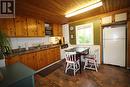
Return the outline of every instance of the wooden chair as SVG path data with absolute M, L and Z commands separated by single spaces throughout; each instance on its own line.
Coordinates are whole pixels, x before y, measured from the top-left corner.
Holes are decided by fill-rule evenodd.
M 96 58 L 97 54 L 99 50 L 97 49 L 93 50 L 90 50 L 88 55 L 86 55 L 84 56 L 85 60 L 84 70 L 85 69 L 87 68 L 88 69 L 96 70 L 98 73 L 98 64 Z
M 79 60 L 76 55 L 76 52 L 66 52 L 66 59 L 65 57 L 66 61 L 66 64 L 67 62 L 65 72 L 66 74 L 68 70 L 71 69 L 74 71 L 74 75 L 75 77 L 75 73 L 80 69 L 80 65 Z

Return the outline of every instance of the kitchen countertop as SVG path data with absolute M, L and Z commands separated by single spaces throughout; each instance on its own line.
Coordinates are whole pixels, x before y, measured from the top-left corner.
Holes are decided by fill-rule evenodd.
M 27 50 L 24 48 L 23 47 L 21 51 L 18 51 L 18 48 L 17 51 L 16 51 L 11 54 L 5 57 L 13 57 L 14 56 L 26 54 L 36 52 L 49 49 L 54 48 L 59 46 L 61 45 L 48 45 L 46 46 L 34 47 L 30 47 L 29 50 Z

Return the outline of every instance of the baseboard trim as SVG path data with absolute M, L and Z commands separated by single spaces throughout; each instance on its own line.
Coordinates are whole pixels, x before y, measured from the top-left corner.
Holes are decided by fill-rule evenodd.
M 130 69 L 130 67 L 127 67 L 127 69 Z
M 57 61 L 44 67 L 36 71 L 36 73 L 37 73 L 53 65 L 63 60 L 64 59 L 61 59 Z
M 121 66 L 110 64 L 104 64 L 103 62 L 103 65 L 108 65 L 117 67 L 126 68 L 125 66 Z

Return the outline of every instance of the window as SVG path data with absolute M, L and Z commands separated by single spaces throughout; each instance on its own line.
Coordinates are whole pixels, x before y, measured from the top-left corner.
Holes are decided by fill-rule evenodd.
M 80 44 L 78 45 L 82 44 L 87 45 L 92 45 L 93 43 L 93 23 L 88 23 L 90 24 L 85 24 L 76 26 L 76 44 Z

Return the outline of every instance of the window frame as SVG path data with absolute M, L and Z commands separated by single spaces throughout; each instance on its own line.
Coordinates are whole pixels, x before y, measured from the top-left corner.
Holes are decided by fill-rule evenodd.
M 86 23 L 88 24 L 84 24 L 75 26 L 76 32 L 76 45 L 93 45 L 94 43 L 94 30 L 93 23 Z M 91 33 L 91 37 L 92 41 L 89 43 L 79 43 L 78 38 L 78 31 L 80 28 L 83 29 L 83 27 L 87 27 L 87 30 L 89 26 L 91 28 L 91 32 L 89 33 Z

